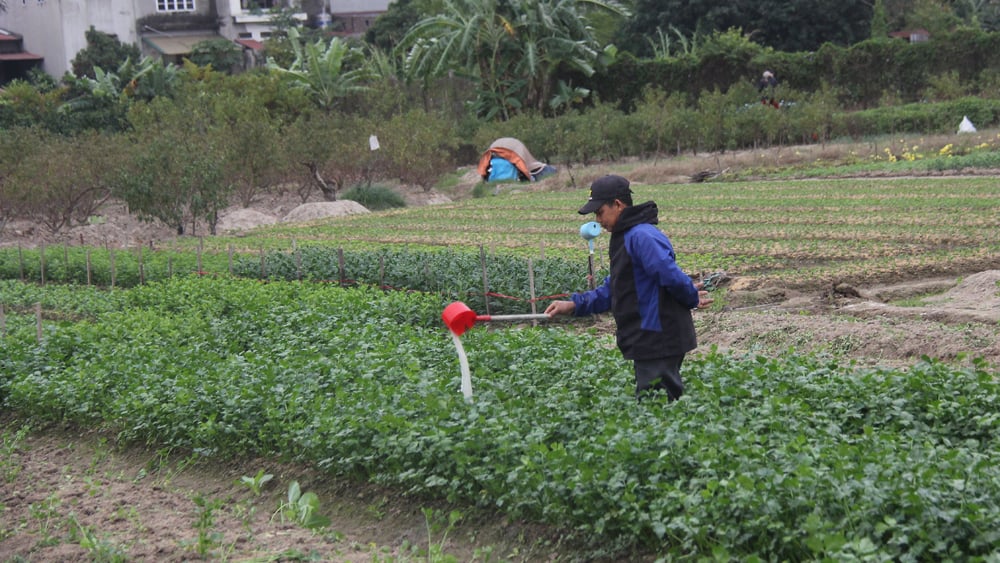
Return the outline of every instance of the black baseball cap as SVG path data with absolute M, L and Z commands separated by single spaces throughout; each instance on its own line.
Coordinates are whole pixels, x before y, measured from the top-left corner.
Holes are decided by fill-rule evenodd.
M 583 207 L 579 209 L 579 214 L 586 215 L 594 212 L 606 203 L 619 199 L 623 199 L 631 195 L 630 184 L 628 180 L 620 176 L 614 175 L 607 175 L 594 181 L 591 186 L 591 191 L 589 200 Z

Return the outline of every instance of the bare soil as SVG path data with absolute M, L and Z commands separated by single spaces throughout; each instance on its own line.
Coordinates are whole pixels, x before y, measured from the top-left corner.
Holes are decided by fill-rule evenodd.
M 555 531 L 470 510 L 451 530 L 447 525 L 449 506 L 366 485 L 337 481 L 306 468 L 267 460 L 245 460 L 219 465 L 200 463 L 195 458 L 116 446 L 113 437 L 70 428 L 35 428 L 20 440 L 14 434 L 23 424 L 0 413 L 0 561 L 112 561 L 117 552 L 134 561 L 183 561 L 197 559 L 244 561 L 428 561 L 427 548 L 439 550 L 460 560 L 559 561 L 580 558 L 575 542 Z M 790 351 L 824 355 L 862 365 L 908 366 L 925 356 L 963 365 L 979 358 L 996 367 L 1000 360 L 1000 269 L 947 278 L 900 281 L 865 287 L 835 286 L 808 292 L 777 287 L 758 288 L 751 279 L 728 279 L 718 306 L 695 313 L 701 353 L 714 348 L 734 353 L 782 354 Z M 104 212 L 101 222 L 50 237 L 23 223 L 7 226 L 0 240 L 5 245 L 74 242 L 120 246 L 172 239 L 171 230 L 137 221 L 112 203 Z M 329 528 L 316 533 L 286 519 L 279 509 L 293 480 L 319 495 L 321 511 L 333 519 Z M 637 180 L 671 177 L 684 182 L 700 170 L 720 170 L 733 162 L 707 155 L 685 165 L 636 163 L 629 170 Z M 246 210 L 233 209 L 222 215 L 241 218 L 232 228 L 248 228 L 286 216 L 300 201 L 279 193 Z M 410 206 L 448 201 L 450 195 L 400 187 Z M 582 168 L 560 172 L 560 184 L 585 186 L 598 172 Z M 262 471 L 274 475 L 258 495 L 240 480 Z M 477 182 L 474 174 L 463 177 L 466 190 Z M 613 330 L 609 320 L 601 320 L 597 328 Z M 781 160 L 781 156 L 768 153 L 759 158 Z M 460 197 L 462 185 L 451 196 Z

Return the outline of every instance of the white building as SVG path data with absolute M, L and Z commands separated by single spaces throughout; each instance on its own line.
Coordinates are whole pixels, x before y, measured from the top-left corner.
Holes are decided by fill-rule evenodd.
M 139 46 L 143 53 L 175 61 L 190 51 L 193 45 L 203 40 L 220 37 L 236 41 L 248 49 L 259 49 L 262 42 L 271 34 L 271 9 L 293 8 L 295 19 L 311 24 L 323 19 L 319 14 L 328 13 L 350 34 L 363 33 L 379 14 L 387 10 L 390 0 L 7 0 L 7 11 L 0 13 L 0 27 L 23 37 L 23 50 L 44 57 L 42 69 L 57 79 L 71 69 L 71 63 L 78 51 L 86 47 L 85 32 L 92 26 L 99 31 L 114 35 L 122 42 Z

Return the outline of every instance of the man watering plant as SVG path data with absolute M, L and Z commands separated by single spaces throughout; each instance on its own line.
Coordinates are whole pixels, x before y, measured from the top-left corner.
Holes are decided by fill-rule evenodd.
M 621 176 L 607 175 L 592 182 L 590 200 L 578 212 L 584 215 L 595 213 L 595 220 L 612 235 L 609 244 L 610 275 L 594 290 L 573 294 L 569 301 L 553 301 L 544 312 L 551 317 L 563 314 L 582 316 L 612 311 L 617 326 L 616 333 L 618 347 L 625 358 L 633 361 L 634 366 L 637 398 L 650 391 L 664 390 L 672 401 L 677 399 L 685 392 L 680 370 L 685 354 L 697 347 L 691 309 L 708 307 L 713 301 L 679 268 L 672 245 L 666 235 L 655 226 L 658 222 L 658 208 L 653 200 L 633 206 L 629 181 Z

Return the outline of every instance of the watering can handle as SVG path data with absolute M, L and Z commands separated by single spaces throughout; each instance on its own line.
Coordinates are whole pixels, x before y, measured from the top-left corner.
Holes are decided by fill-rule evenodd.
M 514 314 L 510 315 L 476 315 L 476 321 L 482 321 L 486 322 L 491 321 L 523 321 L 546 320 L 550 319 L 549 315 L 545 314 Z

